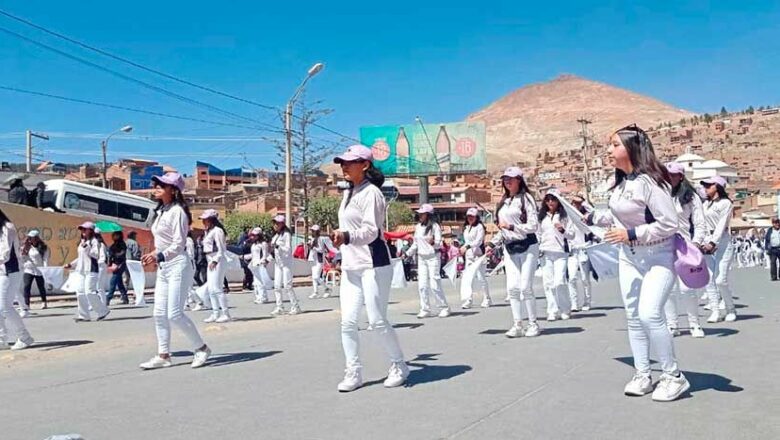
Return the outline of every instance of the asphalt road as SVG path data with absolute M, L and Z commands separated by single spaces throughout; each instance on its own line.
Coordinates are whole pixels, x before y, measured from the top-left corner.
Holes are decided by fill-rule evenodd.
M 340 394 L 335 390 L 343 371 L 337 298 L 303 301 L 304 315 L 270 318 L 271 305 L 254 306 L 250 295 L 232 294 L 230 299 L 236 321 L 225 325 L 202 324 L 207 312 L 191 313 L 215 354 L 206 367 L 194 371 L 188 366 L 191 358 L 183 336 L 174 330 L 175 368 L 143 372 L 136 366 L 153 355 L 156 347 L 151 309 L 116 308 L 105 322 L 74 324 L 72 304 L 37 312 L 25 321 L 38 342 L 34 348 L 20 352 L 0 351 L 0 403 L 5 422 L 0 430 L 2 440 L 43 439 L 52 434 L 81 433 L 86 440 L 159 439 L 402 439 L 635 438 L 776 439 L 780 434 L 780 387 L 775 373 L 780 361 L 780 345 L 777 340 L 780 311 L 780 283 L 771 283 L 765 270 L 744 268 L 733 275 L 740 320 L 704 326 L 707 337 L 696 341 L 686 334 L 675 339 L 680 365 L 692 384 L 691 392 L 676 403 L 655 403 L 648 397 L 626 398 L 621 391 L 633 373 L 624 316 L 615 280 L 594 285 L 594 309 L 568 320 L 542 324 L 543 334 L 537 338 L 507 339 L 503 334 L 511 323 L 510 311 L 502 301 L 503 275 L 490 280 L 498 305 L 490 309 L 457 310 L 450 318 L 417 320 L 416 285 L 393 292 L 390 313 L 412 370 L 407 387 L 386 390 L 381 384 L 389 365 L 370 331 L 361 332 L 365 379 L 369 385 L 352 393 Z M 448 298 L 457 306 L 455 289 L 447 285 Z M 540 313 L 546 303 L 537 301 Z M 535 285 L 541 299 L 539 278 Z M 309 289 L 299 288 L 303 298 Z

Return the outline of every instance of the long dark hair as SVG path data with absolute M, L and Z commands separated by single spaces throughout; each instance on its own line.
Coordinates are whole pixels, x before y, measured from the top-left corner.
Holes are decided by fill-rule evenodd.
M 188 220 L 188 224 L 192 224 L 192 215 L 189 207 L 184 197 L 182 192 L 179 188 L 175 186 L 162 183 L 158 181 L 157 184 L 163 186 L 167 186 L 172 188 L 174 196 L 173 199 L 172 204 L 179 205 L 184 211 L 187 216 Z M 158 200 L 158 204 L 155 208 L 156 215 L 160 215 L 159 214 L 164 205 L 162 200 Z M 127 237 L 133 239 L 136 237 Z
M 286 232 L 290 232 L 288 233 L 292 234 L 292 232 L 286 223 L 281 223 L 282 227 L 278 230 L 280 231 L 274 231 L 274 234 L 277 235 L 282 235 Z
M 520 183 L 518 192 L 515 196 L 511 196 L 507 187 L 502 180 L 503 193 L 502 197 L 498 203 L 495 210 L 494 223 L 499 224 L 498 214 L 507 199 L 518 196 L 521 197 L 521 222 L 527 222 L 527 214 L 525 206 L 527 196 L 529 195 L 533 198 L 532 194 L 524 178 L 521 176 L 516 178 Z
M 699 197 L 696 191 L 687 179 L 683 176 L 681 181 L 677 186 L 673 187 L 671 193 L 672 197 L 677 198 L 681 206 L 683 206 L 691 202 L 694 197 Z
M 719 199 L 726 199 L 730 201 L 731 203 L 731 200 L 728 193 L 723 186 L 722 186 L 718 184 L 713 184 L 716 188 Z M 709 200 L 709 195 L 708 198 Z
M 6 226 L 6 224 L 11 222 L 10 218 L 0 209 L 0 231 L 2 231 Z
M 22 250 L 23 255 L 27 255 L 30 248 L 35 247 L 38 251 L 42 258 L 47 251 L 48 247 L 43 240 L 38 236 L 37 245 L 33 245 L 33 237 L 28 236 L 25 240 Z
M 635 124 L 616 130 L 616 134 L 626 149 L 630 161 L 633 167 L 633 174 L 647 174 L 658 186 L 671 188 L 671 182 L 669 173 L 665 166 L 657 159 L 650 139 L 646 133 Z M 615 171 L 615 183 L 611 189 L 616 188 L 626 179 L 627 175 L 624 171 L 616 168 Z
M 464 230 L 468 227 L 476 227 L 481 224 L 482 224 L 481 216 L 479 215 L 475 215 L 476 222 L 472 225 L 471 226 L 468 220 L 468 215 L 466 218 L 463 225 Z
M 216 217 L 212 217 L 210 218 L 211 222 L 211 226 L 209 229 L 217 228 L 222 229 L 222 230 L 226 235 L 226 231 L 223 225 L 220 220 Z
M 365 172 L 366 179 L 371 183 L 381 189 L 382 186 L 385 180 L 384 174 L 369 161 L 369 166 Z
M 558 201 L 558 207 L 556 212 L 561 220 L 566 218 L 566 212 L 562 205 L 560 201 L 555 195 L 551 194 L 546 194 L 543 199 L 538 215 L 538 220 L 541 222 L 547 215 L 549 211 L 546 202 L 549 200 L 554 200 Z
M 426 227 L 425 232 L 426 235 L 430 234 L 433 227 L 437 222 L 433 215 L 434 214 L 428 213 L 427 218 L 425 222 L 420 221 L 420 215 L 418 215 L 418 217 L 417 221 L 422 225 Z

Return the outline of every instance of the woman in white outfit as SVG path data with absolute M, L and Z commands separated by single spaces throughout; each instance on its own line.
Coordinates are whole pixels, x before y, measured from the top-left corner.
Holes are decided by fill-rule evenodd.
M 670 191 L 670 179 L 666 168 L 656 158 L 650 139 L 645 132 L 633 124 L 617 131 L 611 138 L 611 153 L 616 165 L 615 180 L 608 210 L 596 210 L 588 216 L 594 225 L 609 227 L 604 240 L 619 247 L 619 283 L 627 317 L 628 334 L 636 372 L 623 391 L 627 396 L 640 396 L 651 393 L 654 401 L 673 401 L 689 389 L 690 385 L 678 367 L 671 333 L 667 329 L 663 308 L 677 277 L 674 271 L 674 236 L 678 229 L 678 217 Z M 663 373 L 654 391 L 650 367 L 650 355 L 651 345 L 656 355 Z
M 64 267 L 74 269 L 74 277 L 76 294 L 78 303 L 76 322 L 91 321 L 90 310 L 96 313 L 98 321 L 103 320 L 110 312 L 97 292 L 97 284 L 99 276 L 99 265 L 101 246 L 94 233 L 95 225 L 91 222 L 86 222 L 78 227 L 81 233 L 81 240 L 78 246 L 78 255 L 76 260 Z
M 591 244 L 592 240 L 592 235 L 583 233 L 573 222 L 570 222 L 569 229 L 574 237 L 568 240 L 570 251 L 567 264 L 568 288 L 572 312 L 587 311 L 591 310 L 591 266 L 585 248 Z M 573 206 L 584 216 L 594 209 L 586 203 L 584 197 L 575 194 L 571 201 Z M 582 293 L 580 294 L 578 287 L 578 282 L 582 289 Z
M 183 197 L 184 179 L 177 173 L 170 173 L 153 177 L 154 186 L 153 195 L 159 201 L 154 222 L 151 229 L 154 240 L 154 250 L 142 256 L 141 262 L 144 266 L 157 265 L 153 313 L 158 343 L 157 354 L 148 361 L 140 364 L 140 368 L 147 370 L 169 367 L 172 365 L 170 352 L 171 324 L 175 325 L 187 337 L 194 352 L 191 368 L 197 368 L 203 366 L 211 354 L 210 348 L 205 344 L 192 320 L 184 314 L 184 307 L 194 274 L 194 270 L 186 249 L 187 237 L 192 220 L 189 209 Z
M 506 333 L 507 337 L 512 338 L 524 336 L 533 337 L 540 335 L 540 328 L 537 322 L 535 296 L 533 290 L 533 280 L 538 261 L 539 248 L 536 234 L 538 230 L 538 212 L 536 204 L 530 193 L 521 169 L 517 167 L 508 167 L 502 175 L 503 196 L 496 209 L 496 215 L 499 231 L 488 244 L 487 254 L 491 256 L 496 246 L 503 246 L 504 263 L 507 289 L 513 321 L 512 326 Z M 522 324 L 523 316 L 524 307 L 528 318 L 528 325 L 525 329 Z
M 41 309 L 48 309 L 45 281 L 40 268 L 48 266 L 50 254 L 49 247 L 40 238 L 40 233 L 36 228 L 29 231 L 21 252 L 23 264 L 23 270 L 24 300 L 28 310 L 29 309 L 33 282 L 35 282 L 39 291 L 42 303 Z M 21 312 L 20 316 L 25 317 Z
M 342 274 L 340 292 L 342 344 L 346 360 L 345 378 L 336 387 L 341 392 L 353 391 L 363 385 L 359 346 L 358 322 L 364 303 L 371 331 L 377 334 L 391 363 L 387 377 L 384 382 L 385 387 L 398 387 L 405 383 L 409 373 L 395 330 L 387 318 L 387 312 L 392 274 L 390 255 L 382 230 L 386 212 L 385 200 L 380 188 L 385 177 L 373 166 L 371 149 L 361 145 L 348 147 L 345 153 L 335 158 L 334 162 L 340 164 L 345 178 L 351 186 L 345 191 L 339 210 L 339 229 L 333 232 L 333 243 L 340 249 Z
M 301 313 L 300 304 L 293 288 L 293 282 L 292 267 L 293 263 L 292 246 L 292 234 L 285 221 L 285 216 L 280 214 L 274 217 L 273 226 L 275 233 L 270 242 L 274 263 L 274 290 L 276 302 L 276 306 L 271 314 L 275 316 L 286 313 L 283 303 L 283 293 L 286 293 L 291 303 L 290 315 L 296 315 Z
M 268 302 L 268 290 L 272 289 L 273 285 L 268 285 L 270 278 L 266 268 L 269 258 L 268 244 L 261 228 L 257 227 L 250 232 L 250 240 L 252 240 L 249 257 L 249 267 L 254 279 L 253 285 L 255 292 L 254 304 L 264 304 Z
M 18 337 L 11 349 L 16 350 L 26 349 L 35 341 L 30 335 L 17 311 L 13 306 L 13 302 L 16 296 L 16 292 L 21 290 L 22 274 L 17 231 L 14 225 L 1 209 L 0 212 L 0 351 L 8 348 L 8 335 L 6 326 L 10 327 L 11 332 Z
M 547 321 L 554 321 L 559 318 L 563 320 L 569 320 L 571 312 L 571 303 L 566 281 L 566 275 L 569 247 L 568 240 L 575 237 L 565 211 L 558 198 L 556 193 L 551 191 L 545 194 L 538 216 L 540 233 L 539 249 L 543 254 L 543 264 L 542 269 L 544 290 L 547 301 Z
M 405 256 L 409 257 L 417 255 L 418 269 L 417 273 L 420 302 L 420 310 L 416 318 L 420 319 L 433 316 L 444 318 L 450 316 L 450 309 L 443 291 L 441 279 L 441 262 L 440 251 L 442 244 L 441 228 L 438 223 L 434 221 L 432 217 L 434 210 L 431 204 L 423 204 L 417 211 L 419 221 L 416 225 L 412 244 L 409 249 L 405 252 Z M 436 314 L 431 312 L 430 299 L 431 292 L 440 311 Z
M 731 289 L 729 283 L 729 278 L 734 250 L 731 239 L 729 228 L 733 205 L 725 190 L 726 180 L 720 176 L 713 176 L 700 183 L 705 189 L 707 199 L 704 203 L 704 215 L 707 228 L 707 234 L 705 238 L 705 244 L 702 249 L 707 258 L 707 263 L 710 270 L 710 281 L 706 289 L 708 296 L 711 315 L 706 322 L 715 323 L 722 319 L 719 304 L 721 298 L 725 304 L 725 321 L 735 321 L 737 317 Z
M 311 271 L 312 275 L 312 292 L 309 298 L 314 299 L 319 296 L 319 287 L 324 286 L 323 298 L 328 298 L 331 294 L 330 288 L 324 283 L 323 274 L 323 266 L 329 253 L 333 246 L 332 246 L 328 237 L 321 236 L 320 231 L 320 226 L 315 224 L 310 229 L 312 233 L 312 237 L 307 245 L 308 260 L 312 265 Z
M 229 310 L 227 296 L 222 286 L 225 275 L 227 262 L 226 257 L 226 234 L 224 228 L 219 220 L 219 215 L 217 211 L 212 209 L 207 209 L 200 216 L 206 231 L 203 244 L 208 266 L 207 281 L 206 285 L 212 308 L 210 316 L 203 320 L 207 323 L 225 323 L 232 320 Z
M 96 287 L 101 302 L 106 303 L 106 293 L 105 286 L 108 281 L 108 249 L 102 235 L 100 228 L 96 227 L 95 230 L 95 236 L 100 246 L 98 261 L 98 277 Z
M 463 234 L 464 240 L 464 244 L 460 249 L 460 255 L 464 256 L 465 262 L 464 273 L 484 254 L 485 244 L 486 229 L 480 218 L 478 209 L 473 207 L 468 209 L 466 216 L 466 221 Z M 473 300 L 473 290 L 475 283 L 482 289 L 484 297 L 480 307 L 489 308 L 492 304 L 486 274 L 486 262 L 478 266 L 472 283 L 461 282 L 461 297 L 463 309 L 468 309 L 472 306 Z
M 688 240 L 701 248 L 705 238 L 706 227 L 702 202 L 695 190 L 685 177 L 685 168 L 677 162 L 670 162 L 665 164 L 670 176 L 675 207 L 678 217 L 678 232 Z M 680 305 L 687 315 L 689 323 L 691 336 L 695 338 L 703 338 L 705 334 L 700 325 L 698 313 L 699 289 L 690 289 L 678 278 L 665 306 L 665 313 L 668 327 L 674 337 L 680 334 L 678 322 L 679 318 L 678 309 Z

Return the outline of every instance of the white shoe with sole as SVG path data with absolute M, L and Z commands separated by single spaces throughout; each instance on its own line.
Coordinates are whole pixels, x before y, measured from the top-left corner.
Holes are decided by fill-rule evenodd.
M 724 321 L 729 322 L 733 322 L 737 320 L 737 315 L 735 311 L 729 311 L 726 315 L 724 319 Z
M 472 303 L 473 303 L 471 299 L 468 299 L 463 302 L 461 306 L 462 309 L 469 309 L 472 307 Z
M 438 315 L 439 318 L 444 318 L 449 317 L 451 313 L 449 308 L 445 308 L 441 310 Z
M 493 304 L 492 305 L 492 300 L 489 298 L 487 298 L 482 301 L 481 306 L 483 308 L 490 308 Z
M 307 297 L 310 299 L 316 299 L 319 295 L 317 293 L 313 293 Z
M 665 373 L 663 373 L 652 395 L 653 401 L 667 402 L 675 400 L 681 396 L 684 393 L 689 390 L 690 385 L 684 375 L 680 372 L 678 377 Z
M 232 317 L 227 313 L 224 313 L 217 318 L 215 322 L 218 323 L 226 323 L 232 321 Z
M 171 367 L 172 365 L 170 358 L 162 358 L 158 355 L 159 356 L 155 356 L 148 361 L 140 364 L 139 366 L 141 369 L 148 370 L 163 368 Z
M 203 322 L 206 323 L 212 323 L 216 322 L 219 317 L 219 314 L 212 313 L 209 317 L 205 318 Z
M 715 323 L 719 322 L 721 318 L 719 310 L 715 309 L 708 318 L 707 321 L 709 323 Z
M 591 306 L 588 304 L 581 306 L 581 311 L 589 311 L 591 310 Z
M 34 338 L 30 337 L 26 340 L 18 339 L 16 342 L 10 349 L 15 351 L 29 348 L 34 342 Z
M 285 313 L 285 309 L 279 305 L 272 310 L 270 314 L 274 316 L 278 316 L 283 314 Z
M 190 310 L 195 311 L 199 311 L 204 310 L 204 308 L 203 304 L 198 303 Z
M 384 386 L 387 388 L 391 388 L 396 387 L 403 385 L 408 377 L 409 373 L 409 369 L 405 362 L 400 362 L 391 364 L 387 377 L 384 382 Z
M 554 313 L 549 313 L 547 317 L 547 321 L 556 321 L 557 319 L 557 315 Z
M 417 314 L 417 318 L 419 319 L 428 318 L 426 317 L 431 317 L 434 315 L 429 311 L 422 310 Z
M 541 331 L 539 326 L 537 322 L 535 321 L 530 323 L 525 331 L 525 336 L 528 337 L 535 337 L 540 335 Z
M 207 346 L 205 350 L 198 350 L 194 353 L 193 360 L 191 364 L 191 368 L 199 368 L 205 365 L 206 362 L 212 353 L 211 349 Z
M 521 325 L 522 324 L 514 324 L 505 334 L 505 336 L 509 338 L 516 338 L 524 336 L 524 331 Z
M 642 375 L 637 373 L 633 377 L 626 385 L 624 389 L 624 394 L 628 396 L 642 396 L 647 394 L 653 391 L 652 380 L 649 375 Z
M 363 384 L 361 370 L 360 368 L 349 368 L 345 370 L 345 375 L 342 381 L 338 384 L 337 388 L 339 392 L 350 392 L 362 387 Z
M 692 326 L 690 330 L 691 337 L 696 338 L 704 338 L 705 334 L 703 330 L 700 326 Z
M 679 329 L 676 325 L 669 325 L 668 328 L 669 332 L 671 333 L 673 337 L 680 336 L 681 333 Z
M 290 311 L 289 314 L 290 315 L 297 315 L 301 313 L 301 310 L 300 306 L 296 305 L 297 306 L 292 306 Z
M 564 313 L 562 313 L 560 317 L 561 320 L 569 320 L 570 318 L 570 314 Z

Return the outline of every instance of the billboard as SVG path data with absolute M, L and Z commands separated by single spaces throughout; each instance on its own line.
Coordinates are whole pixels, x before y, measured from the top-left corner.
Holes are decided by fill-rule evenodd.
M 164 174 L 164 170 L 162 166 L 156 165 L 152 165 L 148 166 L 131 166 L 130 173 L 131 190 L 152 189 L 152 176 L 160 176 Z
M 361 127 L 360 132 L 361 143 L 372 148 L 375 165 L 387 176 L 420 176 L 442 174 L 481 173 L 486 172 L 485 126 L 483 122 L 457 122 L 459 123 L 392 125 Z

